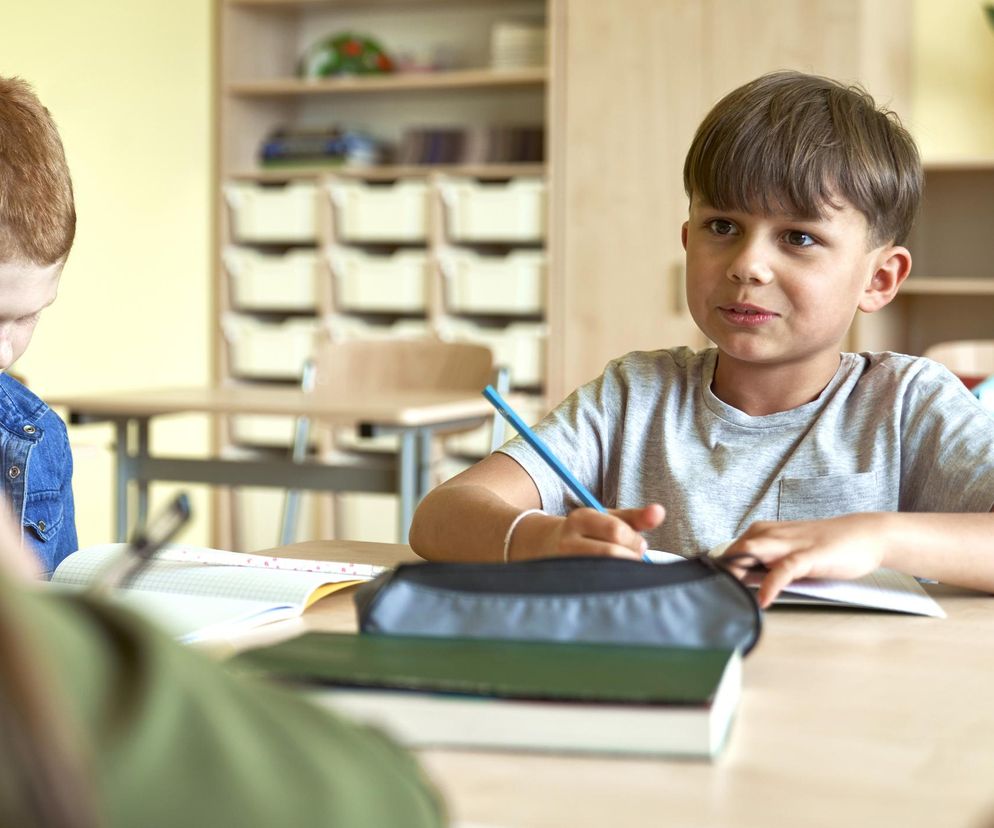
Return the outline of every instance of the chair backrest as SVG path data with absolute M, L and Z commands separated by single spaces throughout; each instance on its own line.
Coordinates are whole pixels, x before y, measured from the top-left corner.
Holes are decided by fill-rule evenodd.
M 338 342 L 323 340 L 315 352 L 315 392 L 356 395 L 370 392 L 447 390 L 456 391 L 481 391 L 493 378 L 493 355 L 487 346 L 467 343 L 454 343 L 431 339 L 386 339 Z
M 933 345 L 925 351 L 924 356 L 942 364 L 968 385 L 974 384 L 994 374 L 994 340 L 961 340 L 944 342 Z

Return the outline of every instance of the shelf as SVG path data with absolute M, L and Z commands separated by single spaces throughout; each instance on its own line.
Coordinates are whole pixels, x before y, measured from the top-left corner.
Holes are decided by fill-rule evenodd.
M 460 5 L 489 5 L 495 0 L 225 0 L 225 4 L 230 7 L 237 7 L 282 10 L 290 10 L 314 8 L 344 9 L 376 7 L 416 7 L 421 8 L 435 6 Z
M 523 86 L 541 86 L 546 83 L 548 74 L 545 66 L 507 70 L 477 69 L 416 73 L 401 73 L 371 76 L 354 76 L 317 79 L 286 78 L 228 83 L 226 91 L 230 94 L 246 97 L 277 97 L 430 90 L 478 89 Z
M 994 278 L 947 278 L 909 277 L 900 288 L 900 294 L 930 295 L 994 295 Z
M 321 165 L 237 171 L 227 175 L 228 179 L 245 181 L 276 182 L 316 178 L 329 175 L 367 180 L 391 180 L 401 178 L 427 177 L 433 173 L 489 179 L 502 179 L 520 177 L 542 177 L 546 171 L 545 165 L 540 163 L 508 163 L 504 164 L 453 164 L 431 165 L 389 165 L 356 167 Z
M 981 172 L 994 171 L 994 157 L 974 157 L 924 160 L 923 165 L 925 172 Z

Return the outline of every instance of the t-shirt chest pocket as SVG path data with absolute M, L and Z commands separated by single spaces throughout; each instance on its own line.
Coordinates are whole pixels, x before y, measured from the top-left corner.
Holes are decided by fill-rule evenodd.
M 785 521 L 821 519 L 859 512 L 876 511 L 887 508 L 881 501 L 876 471 L 862 473 L 833 475 L 810 478 L 782 478 L 780 482 L 778 520 Z

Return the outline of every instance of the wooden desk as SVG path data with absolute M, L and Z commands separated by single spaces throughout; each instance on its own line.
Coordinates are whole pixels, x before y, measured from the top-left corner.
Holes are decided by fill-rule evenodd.
M 430 487 L 429 470 L 431 440 L 436 432 L 472 427 L 494 413 L 481 395 L 447 391 L 389 393 L 378 396 L 364 395 L 362 399 L 330 399 L 287 388 L 219 387 L 150 390 L 49 399 L 49 405 L 67 408 L 71 424 L 112 421 L 116 428 L 116 532 L 118 540 L 125 540 L 129 529 L 128 488 L 133 482 L 137 489 L 137 521 L 142 522 L 147 514 L 149 482 L 159 480 L 336 491 L 396 492 L 400 499 L 398 537 L 406 539 L 415 505 Z M 398 434 L 401 445 L 396 459 L 387 455 L 384 463 L 292 463 L 289 448 L 285 459 L 254 460 L 222 458 L 199 459 L 151 456 L 149 449 L 149 425 L 154 417 L 198 412 L 211 415 L 260 414 L 306 417 L 326 424 L 356 426 L 363 436 Z
M 777 608 L 767 613 L 762 641 L 745 662 L 744 695 L 728 747 L 716 763 L 467 752 L 422 751 L 421 760 L 443 791 L 455 819 L 490 826 L 664 826 L 678 828 L 839 828 L 845 826 L 884 828 L 989 828 L 994 825 L 994 598 L 945 587 L 929 588 L 950 616 L 945 620 L 826 608 Z M 277 640 L 310 629 L 355 630 L 351 596 L 347 591 L 320 601 L 302 619 L 255 632 L 238 647 Z M 380 563 L 416 559 L 406 546 L 337 541 L 296 544 L 279 554 Z

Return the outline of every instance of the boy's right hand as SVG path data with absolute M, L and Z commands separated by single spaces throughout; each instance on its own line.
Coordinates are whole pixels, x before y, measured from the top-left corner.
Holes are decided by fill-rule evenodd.
M 514 533 L 509 556 L 509 560 L 522 560 L 530 558 L 550 556 L 611 556 L 640 560 L 648 545 L 640 533 L 658 527 L 665 519 L 665 509 L 659 504 L 651 504 L 640 508 L 613 509 L 603 513 L 591 508 L 578 508 L 565 517 L 547 517 L 542 520 L 524 520 Z

